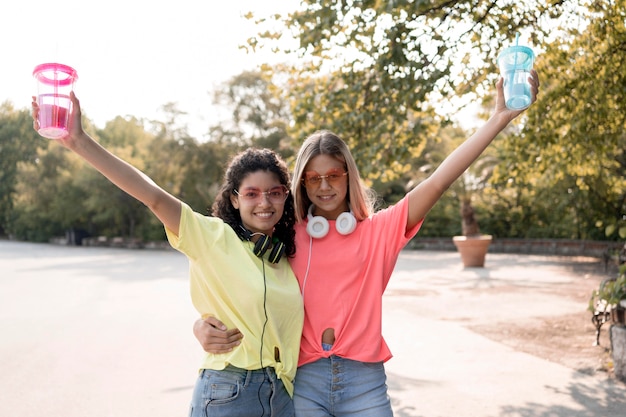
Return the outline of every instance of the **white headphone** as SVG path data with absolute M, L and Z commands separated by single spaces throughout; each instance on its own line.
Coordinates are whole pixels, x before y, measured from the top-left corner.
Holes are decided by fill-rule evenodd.
M 308 210 L 308 223 L 306 229 L 309 235 L 314 238 L 321 238 L 327 235 L 329 231 L 329 224 L 326 218 L 322 216 L 312 216 L 314 206 L 311 204 Z M 335 227 L 338 233 L 342 235 L 347 235 L 353 232 L 357 225 L 357 221 L 350 209 L 350 212 L 344 212 L 337 217 Z

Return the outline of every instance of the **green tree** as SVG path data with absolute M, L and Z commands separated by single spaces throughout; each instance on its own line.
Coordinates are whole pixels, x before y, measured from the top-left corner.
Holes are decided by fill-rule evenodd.
M 55 236 L 63 236 L 69 231 L 91 231 L 93 224 L 93 215 L 84 209 L 84 203 L 92 190 L 80 184 L 89 174 L 88 168 L 80 159 L 52 141 L 41 137 L 33 130 L 30 112 L 24 111 L 24 117 L 20 120 L 23 139 L 37 148 L 29 160 L 18 163 L 16 176 L 13 185 L 16 190 L 13 207 L 8 218 L 8 229 L 15 238 L 36 241 L 46 241 Z M 91 122 L 86 118 L 82 121 L 87 129 L 93 129 Z
M 338 132 L 349 144 L 359 161 L 363 161 L 362 171 L 371 179 L 390 179 L 411 169 L 406 162 L 422 152 L 425 142 L 445 117 L 434 110 L 436 100 L 451 99 L 476 91 L 479 95 L 493 93 L 488 85 L 496 77 L 495 63 L 499 47 L 510 42 L 517 30 L 527 29 L 534 44 L 545 38 L 544 24 L 547 19 L 561 14 L 567 2 L 546 2 L 440 1 L 427 2 L 355 0 L 351 1 L 309 0 L 301 3 L 301 9 L 286 16 L 275 17 L 281 24 L 277 29 L 264 32 L 249 41 L 250 48 L 266 46 L 286 33 L 292 33 L 298 41 L 294 53 L 298 58 L 291 68 L 292 80 L 289 90 L 293 98 L 294 136 L 303 137 L 322 127 Z
M 39 149 L 34 163 L 21 163 L 18 170 L 19 179 L 16 184 L 17 194 L 15 200 L 15 207 L 11 214 L 11 233 L 18 238 L 33 241 L 46 241 L 53 236 L 64 236 L 68 229 L 87 229 L 90 221 L 89 214 L 82 211 L 82 203 L 87 196 L 85 190 L 76 184 L 81 177 L 82 166 L 78 158 L 72 157 L 63 148 L 49 142 L 50 146 L 45 149 Z
M 210 137 L 213 142 L 224 144 L 230 143 L 242 146 L 252 146 L 273 149 L 282 155 L 286 160 L 294 155 L 294 147 L 287 131 L 290 119 L 289 103 L 284 86 L 276 83 L 275 79 L 284 77 L 282 66 L 278 65 L 272 68 L 264 67 L 257 71 L 245 71 L 233 77 L 216 90 L 213 95 L 213 103 L 230 114 L 230 120 L 223 120 L 210 128 Z
M 82 187 L 90 191 L 82 206 L 89 212 L 94 214 L 92 220 L 97 224 L 101 234 L 109 236 L 124 236 L 136 238 L 143 238 L 138 231 L 144 223 L 150 223 L 152 215 L 144 205 L 112 184 L 103 176 L 87 165 L 82 165 L 90 172 L 82 177 Z M 144 129 L 143 122 L 133 117 L 124 118 L 119 116 L 105 124 L 105 129 L 97 129 L 95 136 L 102 145 L 121 158 L 143 171 L 146 171 L 147 149 L 153 136 Z
M 41 139 L 32 129 L 32 119 L 23 117 L 23 131 L 32 131 L 36 143 L 47 145 L 31 156 L 32 162 L 18 164 L 13 185 L 16 191 L 15 206 L 9 217 L 10 230 L 17 238 L 45 242 L 52 237 L 66 235 L 71 231 L 85 231 L 91 235 L 120 236 L 149 240 L 165 239 L 163 226 L 147 208 L 116 187 L 79 157 L 50 141 Z M 163 121 L 145 121 L 130 116 L 113 118 L 101 129 L 95 128 L 85 116 L 82 123 L 103 146 L 140 169 L 166 189 L 185 201 L 196 210 L 206 213 L 214 199 L 229 158 L 239 147 L 232 144 L 208 142 L 200 144 L 190 136 L 175 103 L 168 103 L 163 108 Z
M 150 141 L 146 163 L 146 172 L 161 186 L 187 203 L 195 210 L 202 213 L 208 213 L 218 191 L 226 166 L 231 155 L 241 148 L 241 144 L 232 142 L 228 139 L 214 139 L 204 142 L 200 142 L 189 134 L 186 126 L 180 126 L 179 120 L 181 113 L 173 102 L 163 107 L 164 117 L 165 122 L 152 121 L 155 137 Z
M 293 51 L 298 58 L 291 68 L 290 89 L 294 121 L 293 136 L 300 138 L 319 128 L 328 128 L 338 132 L 348 141 L 368 178 L 384 182 L 410 170 L 412 160 L 423 151 L 445 117 L 435 107 L 458 100 L 462 103 L 473 97 L 490 99 L 493 92 L 490 84 L 499 76 L 495 64 L 499 49 L 510 44 L 519 30 L 539 54 L 537 65 L 543 81 L 541 99 L 510 128 L 504 141 L 496 143 L 499 165 L 494 168 L 493 186 L 486 188 L 483 195 L 491 199 L 490 226 L 526 237 L 550 234 L 554 237 L 596 239 L 612 233 L 614 237 L 625 233 L 624 117 L 624 0 L 602 2 L 581 0 L 541 2 L 532 0 L 516 2 L 469 1 L 395 2 L 310 0 L 301 3 L 301 9 L 276 19 L 284 25 L 277 30 L 264 32 L 248 43 L 254 49 L 280 38 L 281 33 L 292 33 L 298 41 Z
M 626 116 L 626 34 L 624 14 L 626 4 L 624 0 L 607 2 L 591 2 L 588 8 L 578 10 L 580 27 L 568 30 L 548 44 L 538 64 L 542 79 L 541 94 L 520 135 L 508 137 L 501 147 L 504 163 L 497 179 L 502 189 L 517 189 L 518 198 L 549 215 L 536 215 L 530 218 L 539 227 L 559 237 L 579 239 L 602 239 L 607 235 L 626 239 Z
M 37 150 L 47 146 L 47 140 L 40 137 L 32 128 L 32 118 L 28 110 L 16 110 L 11 103 L 5 102 L 0 107 L 0 236 L 11 232 L 10 220 L 15 203 L 18 168 L 20 163 L 34 164 L 38 156 Z
M 144 206 L 116 187 L 79 157 L 60 146 L 49 142 L 50 146 L 39 151 L 35 164 L 21 164 L 19 171 L 19 180 L 17 185 L 19 192 L 12 218 L 12 226 L 17 237 L 25 240 L 46 241 L 55 236 L 64 236 L 70 231 L 84 231 L 93 235 L 142 237 L 146 230 L 146 224 L 150 222 L 151 214 Z M 121 157 L 142 169 L 144 165 L 144 149 L 151 136 L 143 129 L 142 123 L 134 118 L 126 119 L 119 117 L 107 123 L 103 130 L 95 129 L 86 117 L 82 119 L 87 131 L 96 131 L 93 135 L 105 146 Z

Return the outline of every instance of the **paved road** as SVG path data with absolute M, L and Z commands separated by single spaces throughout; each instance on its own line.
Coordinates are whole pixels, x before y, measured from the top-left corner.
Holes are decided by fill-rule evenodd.
M 0 241 L 0 417 L 167 417 L 185 416 L 201 352 L 190 329 L 197 315 L 189 302 L 186 259 L 176 251 L 69 247 Z M 587 307 L 558 294 L 558 287 L 584 278 L 579 266 L 561 258 L 489 254 L 485 269 L 463 269 L 455 252 L 406 251 L 401 256 L 385 298 L 384 333 L 395 357 L 387 363 L 388 383 L 396 417 L 567 417 L 626 416 L 626 386 L 597 375 L 591 376 L 515 350 L 470 331 L 468 325 L 494 321 L 494 310 L 502 321 L 576 312 Z M 499 293 L 487 290 L 500 286 L 545 289 L 529 299 L 527 291 Z

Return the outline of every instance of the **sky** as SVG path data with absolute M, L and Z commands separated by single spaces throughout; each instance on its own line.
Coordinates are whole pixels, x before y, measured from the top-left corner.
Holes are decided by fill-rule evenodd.
M 100 128 L 117 116 L 131 115 L 140 118 L 155 119 L 159 117 L 161 107 L 170 102 L 178 102 L 178 109 L 188 113 L 186 122 L 192 135 L 200 140 L 210 125 L 219 119 L 211 105 L 210 92 L 218 85 L 245 70 L 254 69 L 261 63 L 279 59 L 270 54 L 247 54 L 237 47 L 257 33 L 253 24 L 242 17 L 248 10 L 262 15 L 293 10 L 298 6 L 298 0 L 238 0 L 222 1 L 200 0 L 121 0 L 98 1 L 77 0 L 31 0 L 27 1 L 4 1 L 0 7 L 0 44 L 3 60 L 0 76 L 0 103 L 10 101 L 16 109 L 30 108 L 31 96 L 38 92 L 32 73 L 34 68 L 41 63 L 56 62 L 73 67 L 79 75 L 74 89 L 81 102 L 82 112 Z

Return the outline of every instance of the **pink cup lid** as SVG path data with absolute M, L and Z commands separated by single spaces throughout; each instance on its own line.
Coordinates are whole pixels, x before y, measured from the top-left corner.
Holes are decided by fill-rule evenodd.
M 63 86 L 70 85 L 78 78 L 77 71 L 71 67 L 63 64 L 55 63 L 44 63 L 44 64 L 37 65 L 33 71 L 33 75 L 38 81 L 46 84 L 59 85 Z

